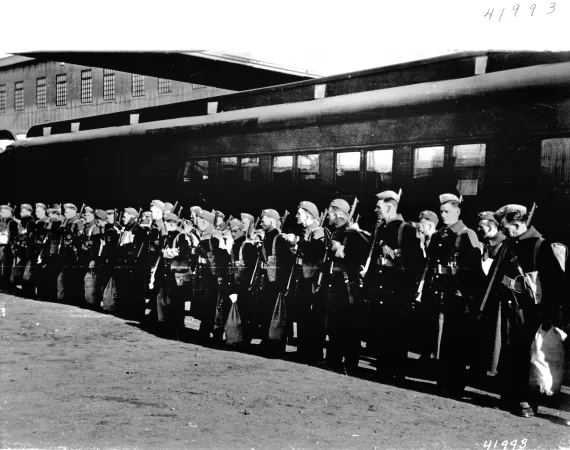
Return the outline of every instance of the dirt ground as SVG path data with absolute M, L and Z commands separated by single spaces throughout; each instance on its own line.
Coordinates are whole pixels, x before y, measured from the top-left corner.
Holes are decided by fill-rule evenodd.
M 133 322 L 68 305 L 39 302 L 0 294 L 0 308 L 5 302 L 5 316 L 0 318 L 0 443 L 2 448 L 133 449 L 299 449 L 309 448 L 356 449 L 547 449 L 570 448 L 570 427 L 561 426 L 561 418 L 570 419 L 570 390 L 564 386 L 561 396 L 535 418 L 523 419 L 496 408 L 497 395 L 470 388 L 466 399 L 458 401 L 438 396 L 433 381 L 411 378 L 406 389 L 374 381 L 371 366 L 365 359 L 361 362 L 361 376 L 352 377 L 282 359 L 267 359 L 257 355 L 199 346 L 191 342 L 198 322 L 190 317 L 186 319 L 188 332 L 183 341 L 165 340 L 141 329 Z

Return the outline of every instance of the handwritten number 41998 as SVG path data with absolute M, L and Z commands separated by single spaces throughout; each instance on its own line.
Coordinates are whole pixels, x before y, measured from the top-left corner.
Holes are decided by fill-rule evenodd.
M 550 5 L 543 14 L 552 14 L 556 9 L 556 3 L 551 1 Z M 519 12 L 520 8 L 520 4 L 515 4 L 512 9 L 513 17 L 516 18 Z M 494 8 L 488 10 L 484 16 L 484 18 L 488 17 L 488 20 L 491 20 L 495 12 Z M 529 9 L 531 17 L 534 17 L 536 11 L 537 5 L 535 4 L 531 4 Z M 500 22 L 505 12 L 506 8 L 502 8 L 498 20 Z M 522 14 L 524 10 L 520 10 L 521 14 Z M 510 14 L 510 12 L 507 13 Z

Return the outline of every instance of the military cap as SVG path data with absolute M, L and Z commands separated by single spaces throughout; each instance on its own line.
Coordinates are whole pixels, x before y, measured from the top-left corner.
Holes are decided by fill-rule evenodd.
M 203 210 L 201 210 L 197 213 L 198 217 L 199 217 L 203 219 L 212 224 L 214 223 L 214 214 L 211 213 L 211 212 Z
M 231 220 L 229 224 L 230 229 L 237 228 L 244 230 L 245 226 L 241 220 L 235 218 Z
M 84 212 L 87 213 L 94 213 L 94 211 L 91 207 L 87 206 L 84 208 Z
M 36 203 L 35 206 L 37 208 L 44 208 L 42 209 L 47 210 L 47 208 L 45 204 L 41 203 Z
M 9 205 L 0 205 L 0 210 L 3 209 L 9 210 L 11 213 L 13 210 L 13 208 Z
M 303 209 L 308 212 L 314 217 L 312 218 L 318 218 L 319 216 L 319 212 L 315 204 L 311 202 L 307 201 L 301 201 L 298 207 L 301 209 Z
M 176 222 L 179 220 L 177 215 L 173 213 L 169 212 L 167 212 L 164 216 L 164 220 L 167 222 Z
M 72 209 L 76 211 L 78 210 L 77 206 L 71 203 L 68 203 L 64 204 L 64 209 Z
M 245 213 L 241 213 L 240 216 L 241 220 L 249 219 L 251 221 L 249 222 L 254 222 L 255 219 L 254 218 L 251 214 Z
M 165 203 L 159 200 L 153 200 L 150 205 L 152 207 L 150 208 L 155 207 L 159 209 L 164 212 L 165 208 Z
M 393 200 L 399 203 L 400 199 L 400 195 L 397 193 L 391 190 L 387 190 L 376 194 L 376 197 L 380 200 Z
M 484 221 L 490 221 L 494 222 L 498 224 L 498 220 L 497 219 L 492 211 L 485 211 L 478 213 L 479 222 Z
M 425 210 L 420 213 L 419 218 L 420 220 L 423 219 L 429 220 L 433 222 L 433 223 L 437 225 L 439 221 L 437 214 L 432 211 L 428 210 Z
M 350 205 L 345 200 L 341 199 L 335 199 L 330 203 L 330 207 L 336 208 L 340 210 L 346 214 L 350 214 Z
M 517 212 L 521 214 L 522 215 L 526 215 L 527 213 L 527 208 L 521 205 L 515 204 L 510 204 L 502 207 L 494 213 L 495 218 L 500 222 L 508 213 Z
M 49 213 L 53 213 L 58 212 L 56 213 L 61 213 L 61 207 L 59 204 L 55 204 L 48 208 L 47 211 Z
M 101 209 L 96 209 L 94 212 L 95 216 L 99 219 L 102 220 L 106 220 L 107 216 L 107 212 Z
M 138 218 L 139 214 L 137 210 L 131 207 L 128 207 L 124 209 L 124 213 Z
M 22 209 L 28 210 L 29 212 L 33 212 L 33 209 L 31 205 L 29 204 L 23 204 L 19 207 Z
M 276 220 L 280 220 L 280 216 L 278 212 L 276 210 L 272 209 L 266 209 L 262 211 L 262 217 L 265 216 L 272 218 Z
M 456 195 L 450 193 L 446 193 L 439 196 L 440 204 L 443 204 L 452 201 L 459 203 L 459 204 L 462 203 L 462 196 L 457 197 Z
M 203 209 L 199 206 L 192 206 L 190 209 L 191 212 L 195 212 L 200 211 Z
M 173 204 L 169 202 L 165 202 L 164 204 L 164 208 L 165 212 L 171 212 L 173 210 L 174 206 Z

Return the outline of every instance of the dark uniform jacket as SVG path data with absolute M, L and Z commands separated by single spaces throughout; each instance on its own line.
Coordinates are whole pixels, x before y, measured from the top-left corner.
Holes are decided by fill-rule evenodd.
M 323 269 L 323 266 L 327 251 L 328 239 L 324 228 L 318 226 L 316 222 L 314 222 L 305 229 L 303 234 L 298 242 L 298 255 L 299 259 L 298 263 L 302 266 L 302 277 L 305 279 L 315 279 Z
M 19 236 L 18 229 L 18 225 L 16 221 L 12 218 L 2 218 L 0 221 L 0 247 L 5 245 L 9 246 L 13 246 L 17 240 Z
M 43 258 L 46 253 L 42 250 L 46 247 L 48 231 L 51 227 L 48 217 L 43 217 L 45 218 L 36 220 L 32 236 L 33 246 L 32 244 L 33 256 L 32 261 L 35 265 L 41 252 Z
M 33 257 L 33 235 L 35 226 L 35 222 L 31 216 L 25 216 L 18 225 L 18 235 L 13 244 L 14 256 L 23 261 L 27 261 Z
M 274 282 L 277 288 L 281 289 L 286 287 L 294 263 L 295 257 L 293 251 L 293 245 L 281 233 L 279 229 L 273 229 L 265 233 L 262 249 L 262 259 L 267 270 L 271 270 L 270 266 L 276 267 L 276 278 Z M 268 277 L 267 282 L 273 283 Z
M 102 235 L 98 226 L 93 221 L 85 224 L 83 229 L 80 234 L 80 246 L 78 256 L 78 263 L 80 267 L 87 269 L 92 261 L 97 262 L 99 252 L 101 244 Z
M 80 250 L 81 244 L 81 236 L 84 226 L 84 224 L 77 215 L 67 220 L 64 220 L 60 229 L 61 247 L 59 253 L 62 258 L 69 264 L 73 264 L 77 261 L 77 256 Z
M 245 235 L 233 241 L 231 253 L 231 276 L 230 283 L 234 292 L 249 288 L 259 253 L 255 244 L 251 241 L 247 240 Z
M 148 231 L 143 227 L 139 226 L 136 220 L 132 220 L 121 232 L 118 239 L 117 258 L 117 266 L 124 268 L 135 268 L 139 263 L 139 253 L 147 238 Z

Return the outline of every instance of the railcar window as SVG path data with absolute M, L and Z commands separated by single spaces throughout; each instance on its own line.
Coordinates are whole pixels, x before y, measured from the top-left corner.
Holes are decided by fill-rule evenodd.
M 261 174 L 260 167 L 260 159 L 257 157 L 254 158 L 250 157 L 241 157 L 240 163 L 241 179 L 245 181 L 252 182 L 259 182 Z
M 145 95 L 145 77 L 144 75 L 136 74 L 132 74 L 132 84 L 131 89 L 133 98 L 134 97 L 140 97 Z
M 452 147 L 452 158 L 451 162 L 454 173 L 457 180 L 457 189 L 463 195 L 476 195 L 478 190 L 479 185 L 482 181 L 485 167 L 485 158 L 486 144 L 465 144 Z
M 444 146 L 437 146 L 433 147 L 423 147 L 415 149 L 414 160 L 414 178 L 420 178 L 435 176 L 437 169 L 442 169 L 444 166 Z
M 0 85 L 0 111 L 5 112 L 6 110 L 6 102 L 7 96 L 6 85 L 4 84 L 5 85 Z
M 93 70 L 90 69 L 81 71 L 81 103 L 92 103 L 92 71 Z
M 221 158 L 221 162 L 220 169 L 221 175 L 230 174 L 237 172 L 237 168 L 238 158 L 236 157 L 223 157 Z
M 293 182 L 293 163 L 294 161 L 293 156 L 277 156 L 273 158 L 272 178 L 275 188 L 286 188 L 291 186 Z
M 297 160 L 297 164 L 298 180 L 301 185 L 306 184 L 312 184 L 318 179 L 319 175 L 319 154 L 311 154 L 309 155 L 299 155 Z
M 56 106 L 66 106 L 67 102 L 66 74 L 61 74 L 56 76 Z
M 543 140 L 541 144 L 541 182 L 554 192 L 560 194 L 570 194 L 570 138 L 556 138 L 552 139 Z
M 36 80 L 36 101 L 38 110 L 39 109 L 47 108 L 46 82 L 46 79 L 47 78 L 43 77 Z
M 343 191 L 352 191 L 357 190 L 360 184 L 360 163 L 361 153 L 357 151 L 355 152 L 344 152 L 336 154 L 336 183 L 339 189 Z
M 183 183 L 194 183 L 209 179 L 208 178 L 209 170 L 209 160 L 198 160 L 196 161 L 188 161 L 186 162 L 183 174 Z
M 366 161 L 366 185 L 368 191 L 377 191 L 384 188 L 388 188 L 392 181 L 393 150 L 388 149 L 386 150 L 376 150 L 367 152 Z
M 24 88 L 23 81 L 15 82 L 14 110 L 18 111 L 22 111 L 24 108 Z
M 115 74 L 114 70 L 108 69 L 103 69 L 103 100 L 114 100 L 115 96 Z

